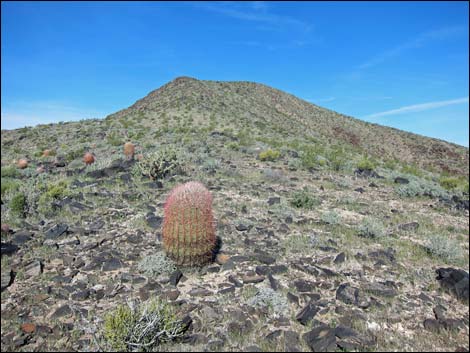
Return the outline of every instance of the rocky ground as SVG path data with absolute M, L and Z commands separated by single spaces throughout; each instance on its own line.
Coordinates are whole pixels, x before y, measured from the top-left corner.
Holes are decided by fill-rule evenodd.
M 469 322 L 468 311 L 468 253 L 463 260 L 464 270 L 427 255 L 420 244 L 423 228 L 450 228 L 468 242 L 468 211 L 427 198 L 405 202 L 396 196 L 393 183 L 380 179 L 311 171 L 289 170 L 279 162 L 262 162 L 249 157 L 242 157 L 236 161 L 222 160 L 219 169 L 206 177 L 206 183 L 214 197 L 214 209 L 221 246 L 215 263 L 200 269 L 179 269 L 168 276 L 148 277 L 139 270 L 138 263 L 146 257 L 162 251 L 161 241 L 162 205 L 172 186 L 193 178 L 189 175 L 176 176 L 161 183 L 143 178 L 136 183 L 130 172 L 133 162 L 118 159 L 106 168 L 90 171 L 81 168 L 68 173 L 74 194 L 59 201 L 57 216 L 31 225 L 25 220 L 21 227 L 14 227 L 2 236 L 2 350 L 96 350 L 90 329 L 94 319 L 98 321 L 108 311 L 132 298 L 147 299 L 151 296 L 159 296 L 174 303 L 182 314 L 191 316 L 192 323 L 184 339 L 163 349 L 168 350 L 240 350 L 249 351 L 272 350 L 288 351 L 375 350 L 445 350 L 468 349 Z M 355 226 L 368 214 L 380 215 L 385 221 L 386 235 L 379 238 L 366 238 L 359 236 Z M 306 185 L 319 203 L 312 209 L 296 208 L 289 203 L 293 193 Z M 330 224 L 321 216 L 329 210 L 335 210 L 339 219 Z M 60 175 L 61 167 L 49 171 Z M 444 279 L 438 281 L 438 272 Z

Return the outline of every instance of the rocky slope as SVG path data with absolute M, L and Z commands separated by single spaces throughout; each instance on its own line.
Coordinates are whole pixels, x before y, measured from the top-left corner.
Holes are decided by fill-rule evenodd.
M 265 86 L 251 83 L 222 83 L 180 78 L 153 92 L 129 108 L 104 119 L 47 125 L 2 132 L 2 187 L 1 350 L 99 350 L 106 343 L 102 337 L 104 318 L 120 304 L 158 297 L 173 306 L 188 325 L 182 338 L 156 347 L 164 351 L 261 351 L 468 350 L 469 332 L 468 299 L 469 234 L 468 187 L 440 172 L 446 168 L 468 176 L 468 150 L 448 143 L 366 123 L 336 114 Z M 219 251 L 213 263 L 201 268 L 177 268 L 163 260 L 161 233 L 164 200 L 174 186 L 190 180 L 202 181 L 212 192 Z M 183 169 L 154 181 L 141 174 L 136 160 L 127 160 L 123 154 L 123 143 L 130 139 L 144 158 L 168 147 L 177 148 Z M 81 160 L 85 150 L 94 153 L 96 162 L 86 167 Z M 17 169 L 14 162 L 23 157 L 30 161 L 26 169 Z M 41 156 L 44 149 L 52 150 L 51 156 Z M 399 161 L 391 161 L 387 156 L 394 154 Z

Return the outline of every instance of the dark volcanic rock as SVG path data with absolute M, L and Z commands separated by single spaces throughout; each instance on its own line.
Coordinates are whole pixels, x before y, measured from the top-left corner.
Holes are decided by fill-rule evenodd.
M 183 275 L 181 271 L 179 270 L 175 270 L 170 276 L 170 284 L 174 285 L 172 286 L 177 286 L 180 280 Z
M 268 199 L 268 203 L 270 206 L 276 204 L 280 204 L 280 197 L 271 197 Z
M 398 227 L 398 229 L 405 231 L 416 231 L 419 227 L 419 223 L 417 222 L 412 222 L 408 223 L 400 224 Z
M 313 352 L 321 352 L 336 351 L 336 341 L 335 330 L 326 325 L 323 324 L 319 326 L 308 332 L 303 335 L 304 340 Z
M 335 265 L 336 264 L 343 263 L 345 260 L 345 254 L 346 253 L 342 252 L 336 256 L 334 260 Z
M 304 326 L 308 324 L 309 320 L 310 322 L 318 312 L 320 310 L 316 305 L 311 302 L 310 301 L 296 316 L 296 320 L 300 322 Z
M 437 275 L 436 280 L 438 280 L 442 288 L 450 292 L 460 300 L 464 302 L 469 302 L 469 273 L 465 271 L 460 269 L 450 268 L 438 268 L 436 271 Z
M 151 228 L 156 229 L 160 228 L 162 223 L 162 217 L 154 216 L 153 215 L 149 217 L 146 220 L 147 223 Z
M 13 243 L 16 244 L 20 246 L 31 240 L 32 240 L 34 233 L 30 231 L 19 231 L 15 233 L 13 237 Z
M 361 291 L 357 287 L 353 287 L 346 283 L 347 284 L 341 284 L 338 288 L 336 292 L 336 299 L 337 299 L 347 304 L 351 304 L 357 306 L 361 308 L 366 308 L 370 306 L 370 303 Z
M 401 177 L 396 177 L 394 180 L 395 183 L 400 184 L 408 184 L 409 182 L 409 180 L 405 178 Z
M 298 280 L 293 283 L 299 292 L 311 292 L 314 288 L 314 287 L 313 283 L 303 280 Z
M 64 224 L 58 224 L 46 231 L 45 236 L 46 239 L 56 239 L 63 234 L 68 230 L 68 225 Z
M 18 246 L 14 244 L 1 242 L 1 255 L 10 255 L 16 252 L 19 248 Z
M 2 267 L 1 276 L 1 291 L 2 291 L 8 287 L 13 283 L 14 277 L 14 273 L 11 269 L 7 268 L 3 269 Z

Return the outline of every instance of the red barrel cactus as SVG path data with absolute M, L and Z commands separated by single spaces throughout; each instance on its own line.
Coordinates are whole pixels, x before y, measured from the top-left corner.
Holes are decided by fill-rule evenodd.
M 91 165 L 90 164 L 94 163 L 95 159 L 93 155 L 89 152 L 85 153 L 85 154 L 83 158 L 83 162 L 87 165 Z
M 17 163 L 17 167 L 20 169 L 24 169 L 28 167 L 28 161 L 26 159 L 22 158 L 23 159 L 19 159 Z
M 135 145 L 130 142 L 126 142 L 124 145 L 124 153 L 128 159 L 132 159 L 134 157 L 135 149 Z
M 163 237 L 163 243 L 165 251 L 170 258 L 180 265 L 202 265 L 211 261 L 216 242 L 214 220 L 212 210 L 212 196 L 205 186 L 198 182 L 188 182 L 173 189 L 166 200 L 164 208 Z

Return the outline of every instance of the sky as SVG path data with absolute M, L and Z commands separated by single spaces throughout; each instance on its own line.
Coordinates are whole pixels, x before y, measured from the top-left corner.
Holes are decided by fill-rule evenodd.
M 260 82 L 295 95 L 310 102 L 359 119 L 449 141 L 469 147 L 469 6 L 467 2 L 233 2 L 1 2 L 1 125 L 4 130 L 45 123 L 103 117 L 129 106 L 153 90 L 179 76 L 188 76 L 205 80 Z

